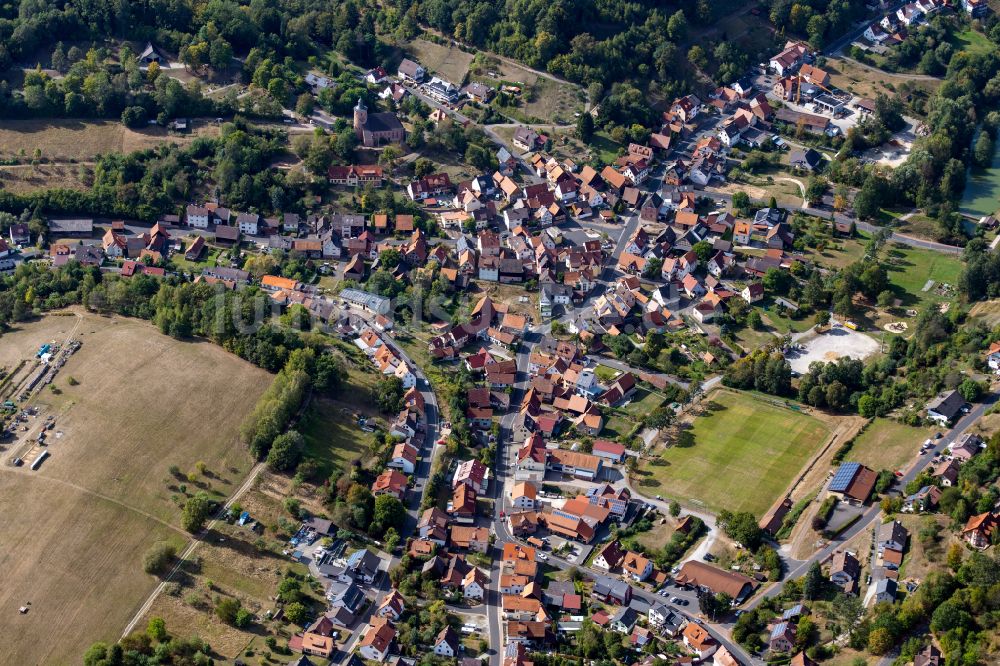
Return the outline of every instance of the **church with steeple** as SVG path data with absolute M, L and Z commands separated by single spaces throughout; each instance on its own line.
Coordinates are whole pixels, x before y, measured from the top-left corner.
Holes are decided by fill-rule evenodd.
M 402 143 L 405 139 L 405 130 L 395 114 L 390 112 L 369 113 L 364 101 L 360 99 L 354 109 L 353 126 L 359 140 L 365 147 L 374 147 L 390 143 Z

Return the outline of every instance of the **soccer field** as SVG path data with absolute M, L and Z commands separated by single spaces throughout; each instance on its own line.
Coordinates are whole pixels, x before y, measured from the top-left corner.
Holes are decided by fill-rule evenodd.
M 643 464 L 638 473 L 638 486 L 643 495 L 659 494 L 712 510 L 752 511 L 758 518 L 775 502 L 810 458 L 820 449 L 830 435 L 829 427 L 814 417 L 748 394 L 720 391 L 708 399 L 708 408 L 680 438 L 678 442 L 660 453 L 658 457 Z

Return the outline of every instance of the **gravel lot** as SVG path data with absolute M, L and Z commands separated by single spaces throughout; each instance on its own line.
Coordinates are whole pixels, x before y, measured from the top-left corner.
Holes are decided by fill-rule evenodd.
M 838 325 L 825 333 L 801 339 L 797 342 L 805 347 L 802 351 L 789 351 L 786 355 L 793 371 L 803 373 L 808 371 L 810 363 L 817 361 L 831 362 L 845 356 L 859 359 L 863 359 L 877 351 L 880 343 L 867 335 Z

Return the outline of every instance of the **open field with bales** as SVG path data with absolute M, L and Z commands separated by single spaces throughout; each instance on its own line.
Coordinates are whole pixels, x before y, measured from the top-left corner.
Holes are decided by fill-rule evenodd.
M 76 316 L 49 316 L 2 337 L 0 364 L 32 357 L 40 344 L 75 337 L 83 346 L 67 360 L 52 385 L 30 401 L 40 412 L 23 435 L 35 437 L 47 416 L 56 419 L 48 435 L 49 457 L 37 472 L 10 463 L 31 446 L 24 439 L 6 444 L 0 469 L 0 502 L 7 520 L 0 522 L 0 563 L 7 574 L 0 598 L 4 607 L 15 609 L 30 600 L 32 609 L 26 614 L 4 613 L 0 620 L 10 663 L 76 663 L 90 641 L 115 639 L 156 581 L 143 572 L 142 556 L 156 541 L 168 541 L 180 548 L 189 538 L 179 526 L 184 496 L 203 491 L 218 499 L 230 496 L 254 463 L 237 436 L 243 417 L 270 382 L 270 375 L 206 341 L 183 342 L 161 335 L 150 323 L 117 317 L 101 317 L 78 311 Z
M 676 441 L 651 460 L 644 461 L 637 475 L 638 486 L 644 494 L 658 493 L 713 510 L 751 511 L 758 516 L 762 515 L 790 484 L 809 459 L 822 447 L 831 433 L 827 425 L 810 415 L 749 394 L 723 390 L 706 399 L 704 413 L 696 418 L 690 428 L 681 432 Z

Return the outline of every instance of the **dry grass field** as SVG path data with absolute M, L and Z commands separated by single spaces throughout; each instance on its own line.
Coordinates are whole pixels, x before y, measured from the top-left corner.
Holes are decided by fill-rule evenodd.
M 440 45 L 418 38 L 406 44 L 406 51 L 431 74 L 447 80 L 456 85 L 461 85 L 468 71 L 473 55 L 454 47 Z
M 16 443 L 5 454 L 0 469 L 0 543 L 0 565 L 7 574 L 0 596 L 0 607 L 11 609 L 31 600 L 33 609 L 26 615 L 0 614 L 0 633 L 6 637 L 0 650 L 0 663 L 76 663 L 89 642 L 116 638 L 155 581 L 142 571 L 142 555 L 157 540 L 171 539 L 181 546 L 188 538 L 179 528 L 181 483 L 188 494 L 202 489 L 217 497 L 229 496 L 253 464 L 237 437 L 238 424 L 270 381 L 269 375 L 208 342 L 181 342 L 161 335 L 153 326 L 143 321 L 81 314 L 81 319 L 49 316 L 2 338 L 0 362 L 32 355 L 40 343 L 63 339 L 75 327 L 83 348 L 70 358 L 55 381 L 60 393 L 46 391 L 33 400 L 43 415 L 55 414 L 56 422 L 49 445 L 51 456 L 37 473 L 10 466 L 11 457 L 24 446 Z M 191 478 L 176 479 L 169 474 L 172 464 Z M 197 462 L 204 462 L 208 472 L 197 474 Z M 52 626 L 62 627 L 53 637 Z
M 180 585 L 176 594 L 161 594 L 137 626 L 144 627 L 150 617 L 163 617 L 168 628 L 182 635 L 197 635 L 210 643 L 217 657 L 231 660 L 239 656 L 252 644 L 257 648 L 254 657 L 243 654 L 242 659 L 249 664 L 259 663 L 261 651 L 266 651 L 262 637 L 271 632 L 283 646 L 288 638 L 288 624 L 262 621 L 266 611 L 274 608 L 273 596 L 284 572 L 289 569 L 305 575 L 307 568 L 275 553 L 273 549 L 260 549 L 254 544 L 258 537 L 243 527 L 220 523 L 216 531 L 201 543 L 195 553 L 198 565 L 187 567 L 176 580 Z M 241 506 L 263 524 L 273 526 L 283 518 L 290 519 L 282 504 L 282 499 L 291 493 L 288 479 L 264 473 L 255 488 L 242 497 Z M 220 621 L 213 611 L 212 599 L 217 596 L 233 596 L 261 620 L 246 630 L 237 629 Z M 317 512 L 321 507 L 302 496 L 303 506 Z M 275 544 L 273 530 L 268 528 L 263 538 L 270 545 Z M 292 658 L 274 654 L 273 658 L 282 663 Z
M 21 155 L 30 160 L 36 148 L 40 150 L 42 159 L 58 162 L 91 160 L 98 154 L 114 152 L 130 152 L 153 147 L 163 142 L 188 143 L 198 136 L 213 136 L 218 134 L 219 129 L 217 125 L 197 123 L 191 133 L 183 134 L 170 133 L 164 128 L 156 126 L 136 131 L 125 127 L 120 122 L 108 121 L 83 121 L 71 119 L 55 119 L 33 120 L 9 120 L 0 125 L 0 157 L 9 159 Z
M 940 85 L 940 81 L 933 80 L 913 79 L 880 70 L 870 69 L 849 60 L 841 58 L 828 58 L 824 69 L 830 73 L 832 83 L 836 86 L 860 96 L 874 98 L 880 93 L 891 95 L 899 86 L 906 84 L 914 88 L 931 93 Z

